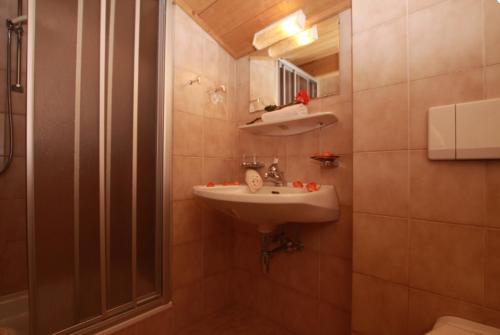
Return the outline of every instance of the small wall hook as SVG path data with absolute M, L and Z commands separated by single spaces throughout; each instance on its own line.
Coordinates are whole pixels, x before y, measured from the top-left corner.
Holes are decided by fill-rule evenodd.
M 214 89 L 213 90 L 211 93 L 216 93 L 220 92 L 225 93 L 227 90 L 225 85 L 221 85 L 219 86 Z
M 196 83 L 199 84 L 201 84 L 201 77 L 199 76 L 197 76 L 196 79 L 192 80 L 189 80 L 188 83 L 190 85 L 192 85 Z

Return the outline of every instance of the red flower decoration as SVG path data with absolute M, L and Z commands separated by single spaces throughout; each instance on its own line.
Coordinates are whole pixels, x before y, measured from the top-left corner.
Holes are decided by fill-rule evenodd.
M 308 192 L 312 192 L 319 191 L 321 187 L 321 186 L 314 182 L 311 182 L 306 185 L 306 190 L 307 188 Z
M 309 103 L 310 99 L 306 90 L 303 89 L 299 91 L 296 96 L 296 99 L 295 99 L 297 103 L 302 103 L 305 105 L 307 105 Z

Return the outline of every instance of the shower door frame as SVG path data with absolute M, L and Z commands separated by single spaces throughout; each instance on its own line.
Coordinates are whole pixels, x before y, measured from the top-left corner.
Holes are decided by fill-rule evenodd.
M 106 117 L 105 100 L 105 66 L 106 14 L 106 0 L 101 0 L 100 67 L 104 66 L 100 71 L 99 133 L 100 169 L 100 224 L 101 314 L 96 317 L 55 333 L 59 335 L 93 333 L 157 308 L 169 308 L 171 304 L 171 280 L 170 275 L 171 253 L 171 224 L 172 220 L 171 201 L 172 108 L 173 98 L 173 4 L 171 0 L 159 0 L 158 27 L 158 96 L 157 100 L 158 132 L 163 137 L 157 141 L 157 156 L 159 160 L 157 170 L 157 206 L 161 206 L 161 224 L 157 226 L 162 230 L 155 238 L 160 241 L 160 269 L 157 275 L 160 279 L 159 295 L 153 295 L 138 302 L 138 296 L 133 296 L 131 302 L 125 305 L 133 304 L 132 308 L 124 311 L 122 306 L 109 310 L 106 305 L 107 287 L 107 271 L 105 267 L 108 261 L 105 247 L 107 243 L 105 213 L 105 166 L 106 126 L 104 122 Z M 35 256 L 35 201 L 34 178 L 35 171 L 34 156 L 35 151 L 34 126 L 34 115 L 35 111 L 34 100 L 35 38 L 36 0 L 28 0 L 28 12 L 29 16 L 27 54 L 27 80 L 26 141 L 27 225 L 28 257 L 30 334 L 36 334 L 34 318 L 37 312 L 35 303 L 37 286 Z

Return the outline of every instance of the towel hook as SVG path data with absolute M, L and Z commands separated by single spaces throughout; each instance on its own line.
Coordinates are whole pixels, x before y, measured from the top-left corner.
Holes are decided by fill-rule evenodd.
M 210 91 L 209 92 L 209 93 L 214 94 L 219 92 L 224 93 L 228 90 L 227 89 L 225 85 L 221 85 L 217 87 Z
M 201 84 L 201 77 L 199 76 L 197 76 L 196 79 L 192 80 L 189 80 L 188 83 L 190 85 L 192 85 L 196 83 L 199 84 Z

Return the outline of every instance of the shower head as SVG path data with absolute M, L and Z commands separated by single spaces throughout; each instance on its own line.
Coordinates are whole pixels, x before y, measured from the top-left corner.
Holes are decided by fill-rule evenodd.
M 26 22 L 27 22 L 28 18 L 26 15 L 23 15 L 13 18 L 7 20 L 8 22 L 9 23 L 13 25 L 21 25 Z

